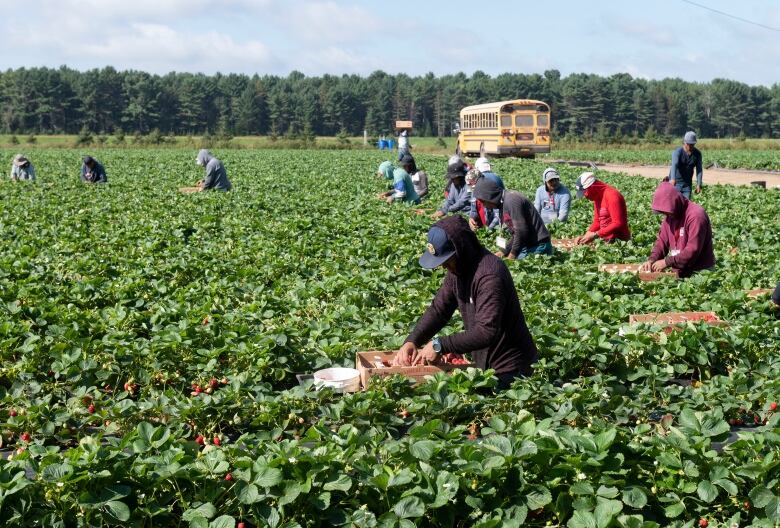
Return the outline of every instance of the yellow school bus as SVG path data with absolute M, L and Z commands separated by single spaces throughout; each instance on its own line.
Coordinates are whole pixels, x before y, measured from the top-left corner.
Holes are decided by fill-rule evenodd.
M 538 153 L 549 153 L 551 144 L 550 127 L 550 109 L 548 104 L 537 100 L 520 99 L 469 106 L 460 110 L 460 121 L 458 125 L 458 151 L 464 155 L 478 155 L 482 153 L 495 156 L 515 156 L 532 158 Z

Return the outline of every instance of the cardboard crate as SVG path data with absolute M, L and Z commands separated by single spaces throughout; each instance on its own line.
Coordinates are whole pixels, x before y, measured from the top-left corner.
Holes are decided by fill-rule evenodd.
M 556 249 L 563 250 L 570 250 L 576 247 L 580 247 L 575 242 L 576 238 L 568 238 L 564 239 L 552 239 L 551 243 Z
M 199 191 L 201 189 L 198 187 L 183 187 L 178 189 L 179 192 L 185 194 L 189 194 L 194 193 Z
M 372 377 L 400 374 L 404 376 L 415 380 L 416 384 L 422 382 L 426 376 L 433 375 L 442 372 L 450 372 L 456 369 L 463 369 L 476 366 L 472 363 L 464 365 L 440 364 L 436 365 L 414 366 L 393 366 L 380 368 L 376 366 L 375 361 L 385 361 L 391 364 L 395 357 L 397 351 L 366 351 L 356 353 L 356 367 L 360 372 L 361 383 L 364 390 L 368 387 L 369 382 Z
M 399 120 L 395 121 L 395 128 L 400 130 L 401 129 L 410 129 L 410 131 L 413 127 L 413 122 L 410 120 Z
M 677 277 L 676 273 L 672 271 L 652 272 L 644 272 L 640 271 L 641 264 L 603 264 L 598 267 L 600 272 L 613 274 L 618 273 L 632 273 L 637 274 L 639 279 L 643 281 L 651 281 L 666 277 Z
M 659 313 L 633 314 L 629 316 L 629 324 L 653 324 L 662 325 L 664 332 L 669 333 L 674 330 L 682 327 L 688 322 L 704 322 L 712 326 L 727 326 L 726 322 L 720 319 L 716 313 L 711 311 L 693 311 L 689 312 L 677 312 Z
M 764 288 L 755 288 L 757 289 L 750 290 L 746 292 L 746 296 L 750 298 L 756 298 L 770 295 L 773 291 L 772 289 Z

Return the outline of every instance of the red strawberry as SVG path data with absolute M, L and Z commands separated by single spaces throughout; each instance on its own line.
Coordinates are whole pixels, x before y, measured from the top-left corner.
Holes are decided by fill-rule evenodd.
M 208 325 L 210 321 L 208 316 L 206 316 L 202 321 L 202 325 Z
M 201 445 L 205 445 L 205 437 L 204 439 L 203 435 L 197 435 L 195 439 L 196 444 Z
M 11 409 L 9 412 L 9 416 L 12 417 L 16 417 L 17 415 L 17 411 L 15 409 Z
M 215 388 L 217 387 L 219 383 L 217 379 L 215 378 L 211 378 L 209 381 L 209 383 L 210 387 Z
M 96 408 L 94 404 L 90 404 L 88 408 L 88 412 L 91 414 L 94 414 L 96 410 Z
M 698 523 L 700 528 L 707 528 L 708 524 L 708 523 L 707 519 L 701 518 Z
M 469 439 L 467 440 L 474 441 L 478 439 L 476 438 L 478 438 L 476 434 L 469 434 L 467 438 Z
M 227 473 L 224 478 L 224 480 L 229 482 L 233 480 L 233 477 L 231 473 Z
M 243 522 L 238 522 L 236 526 L 236 528 L 246 528 L 246 524 Z
M 751 506 L 750 502 L 746 500 L 743 504 L 744 509 L 749 510 Z
M 400 413 L 401 417 L 404 418 L 404 419 L 408 417 L 409 415 L 408 411 L 406 409 L 402 409 L 402 410 Z
M 24 442 L 30 442 L 31 440 L 31 436 L 28 432 L 24 432 L 20 435 L 20 439 Z
M 776 402 L 771 402 L 769 408 L 772 411 L 776 411 L 778 407 L 778 403 Z
M 219 437 L 217 436 L 216 435 L 213 439 L 213 443 L 215 446 L 219 446 L 221 445 L 221 441 Z

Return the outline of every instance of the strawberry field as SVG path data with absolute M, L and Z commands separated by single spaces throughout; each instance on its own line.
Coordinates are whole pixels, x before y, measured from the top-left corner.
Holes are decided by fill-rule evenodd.
M 582 160 L 603 163 L 658 165 L 669 165 L 671 161 L 671 155 L 674 148 L 637 149 L 627 146 L 622 148 L 584 149 L 557 149 L 546 157 L 553 159 Z M 780 154 L 776 149 L 764 150 L 729 149 L 708 148 L 702 144 L 701 148 L 705 167 L 713 165 L 720 168 L 780 171 Z
M 0 183 L 0 524 L 10 526 L 189 526 L 195 528 L 327 526 L 567 526 L 572 528 L 677 526 L 778 526 L 780 511 L 780 322 L 767 297 L 747 298 L 746 290 L 773 287 L 780 276 L 780 191 L 709 185 L 698 198 L 713 219 L 717 268 L 684 281 L 640 282 L 635 275 L 599 273 L 599 264 L 643 262 L 650 250 L 661 220 L 648 208 L 656 181 L 617 175 L 603 176 L 625 194 L 634 240 L 508 263 L 541 357 L 534 375 L 495 395 L 491 373 L 469 369 L 413 387 L 400 378 L 385 379 L 360 394 L 343 395 L 299 385 L 296 375 L 332 365 L 353 366 L 356 351 L 397 349 L 430 300 L 444 276 L 422 270 L 417 263 L 431 219 L 374 198 L 386 183 L 373 176 L 382 154 L 363 151 L 216 151 L 226 164 L 234 192 L 181 195 L 175 191 L 203 177 L 192 152 L 181 150 L 104 150 L 95 154 L 108 171 L 109 185 L 89 187 L 78 182 L 79 151 L 40 149 L 29 153 L 39 175 L 36 184 Z M 629 326 L 629 315 L 671 311 L 714 311 L 727 326 L 693 322 L 668 335 L 657 326 Z M 493 164 L 509 187 L 532 196 L 545 164 L 501 159 Z M 576 200 L 568 224 L 551 227 L 556 239 L 580 235 L 591 221 L 592 205 Z M 420 157 L 437 200 L 422 205 L 432 211 L 443 189 L 446 157 Z M 578 171 L 565 167 L 561 176 L 570 189 Z M 479 234 L 491 249 L 495 234 Z

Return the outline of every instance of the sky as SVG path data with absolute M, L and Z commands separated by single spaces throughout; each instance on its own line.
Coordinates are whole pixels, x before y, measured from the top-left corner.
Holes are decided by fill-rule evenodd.
M 696 0 L 700 4 L 776 29 L 768 29 L 720 15 L 681 0 L 618 1 L 614 0 L 475 1 L 273 0 L 0 0 L 0 69 L 64 65 L 81 70 L 107 66 L 164 74 L 173 71 L 286 75 L 297 70 L 309 76 L 351 73 L 367 75 L 376 70 L 416 75 L 482 71 L 491 75 L 503 73 L 540 73 L 553 68 L 565 75 L 582 72 L 606 75 L 623 72 L 642 78 L 678 77 L 688 81 L 707 82 L 715 78 L 727 78 L 753 84 L 772 85 L 780 81 L 780 0 Z

